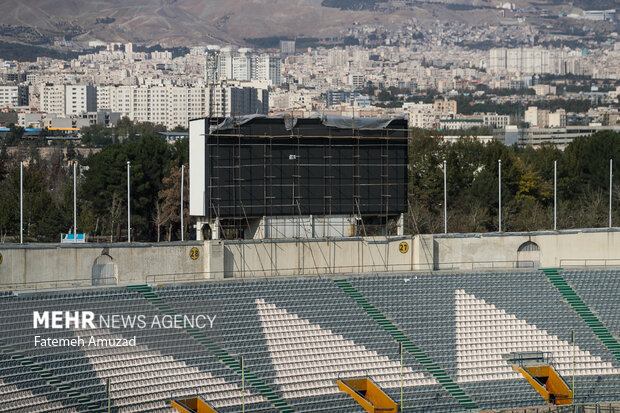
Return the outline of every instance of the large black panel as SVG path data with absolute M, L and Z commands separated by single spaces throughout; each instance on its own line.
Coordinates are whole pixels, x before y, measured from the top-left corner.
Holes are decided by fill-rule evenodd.
M 364 215 L 397 215 L 407 210 L 407 121 L 400 119 L 393 120 L 387 128 L 374 130 L 343 129 L 325 126 L 320 119 L 299 119 L 294 129 L 286 130 L 283 119 L 271 118 L 258 118 L 241 125 L 211 133 L 207 138 L 205 155 L 206 159 L 207 204 L 210 216 L 219 218 L 270 216 L 301 214 L 306 215 L 347 215 L 360 213 Z

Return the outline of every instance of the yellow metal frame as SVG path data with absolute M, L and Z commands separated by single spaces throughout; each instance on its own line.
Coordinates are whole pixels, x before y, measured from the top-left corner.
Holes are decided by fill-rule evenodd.
M 171 400 L 171 406 L 179 412 L 184 413 L 218 413 L 215 409 L 210 406 L 200 397 L 185 399 L 175 400 Z
M 356 378 L 354 379 L 338 380 L 337 384 L 340 391 L 347 393 L 361 406 L 369 413 L 395 413 L 399 412 L 399 405 L 391 399 L 380 387 L 369 378 Z
M 568 405 L 573 403 L 573 392 L 568 385 L 551 365 L 526 366 L 522 367 L 514 365 L 513 370 L 518 371 L 547 402 L 556 405 Z M 536 378 L 545 378 L 544 385 Z

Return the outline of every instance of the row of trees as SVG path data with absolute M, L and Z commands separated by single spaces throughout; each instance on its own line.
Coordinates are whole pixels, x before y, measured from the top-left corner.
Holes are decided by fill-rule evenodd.
M 120 143 L 111 144 L 85 158 L 68 147 L 54 146 L 50 157 L 42 158 L 38 147 L 21 143 L 18 147 L 3 146 L 0 155 L 0 241 L 19 240 L 20 163 L 24 163 L 23 171 L 24 211 L 24 241 L 58 242 L 61 232 L 67 232 L 73 227 L 73 162 L 79 162 L 77 205 L 78 215 L 77 219 L 78 231 L 88 233 L 91 238 L 108 241 L 126 240 L 127 202 L 126 163 L 131 162 L 131 196 L 132 240 L 152 241 L 181 239 L 180 212 L 181 168 L 189 163 L 189 147 L 187 138 L 171 145 L 147 127 L 138 125 L 142 134 L 124 134 L 131 137 Z M 183 231 L 187 234 L 191 221 L 185 204 L 184 225 Z M 188 173 L 185 174 L 185 199 L 188 200 Z M 119 130 L 115 130 L 111 136 L 118 135 Z
M 525 231 L 553 229 L 553 181 L 554 161 L 557 161 L 557 229 L 603 227 L 608 226 L 609 196 L 609 159 L 620 160 L 620 133 L 600 132 L 592 136 L 575 139 L 563 152 L 551 145 L 544 145 L 538 149 L 507 147 L 497 141 L 486 144 L 467 138 L 453 144 L 445 144 L 435 134 L 424 131 L 415 131 L 410 146 L 410 174 L 409 185 L 410 201 L 409 228 L 415 233 L 434 233 L 443 231 L 443 160 L 447 161 L 448 232 L 477 232 L 498 231 L 498 160 L 502 159 L 502 231 Z M 613 222 L 620 225 L 620 173 L 616 173 L 613 182 L 614 198 L 612 208 Z
M 507 147 L 499 142 L 484 144 L 467 137 L 454 144 L 444 143 L 437 132 L 413 130 L 410 145 L 409 209 L 407 224 L 410 233 L 435 233 L 443 231 L 443 160 L 447 162 L 448 232 L 475 232 L 498 231 L 498 160 L 502 159 L 502 230 L 507 231 L 553 230 L 553 164 L 558 161 L 558 229 L 608 226 L 609 158 L 620 162 L 620 133 L 600 132 L 590 137 L 578 138 L 562 151 L 550 145 L 538 149 Z M 110 137 L 126 136 L 122 143 L 113 143 L 86 157 L 67 148 L 55 147 L 51 155 L 42 160 L 36 146 L 1 147 L 0 156 L 0 241 L 19 239 L 19 164 L 24 161 L 24 235 L 26 241 L 57 241 L 61 232 L 68 232 L 73 224 L 73 189 L 72 162 L 79 162 L 81 171 L 78 182 L 78 230 L 102 241 L 121 241 L 127 239 L 126 163 L 131 162 L 132 241 L 180 240 L 182 230 L 187 234 L 191 225 L 186 201 L 184 213 L 185 228 L 180 228 L 180 204 L 181 166 L 188 165 L 189 149 L 187 138 L 171 146 L 150 127 L 143 125 L 120 125 L 132 130 L 114 130 Z M 620 173 L 615 173 L 614 182 L 613 221 L 620 224 Z M 188 201 L 188 173 L 185 173 L 185 197 Z

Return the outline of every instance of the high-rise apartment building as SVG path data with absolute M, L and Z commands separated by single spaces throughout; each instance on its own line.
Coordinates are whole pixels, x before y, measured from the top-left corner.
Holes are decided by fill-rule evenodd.
M 52 114 L 64 114 L 65 110 L 65 85 L 45 84 L 40 87 L 40 109 L 44 112 Z
M 524 114 L 524 121 L 528 123 L 533 127 L 545 128 L 549 126 L 549 110 L 540 109 L 535 106 L 531 106 L 527 108 Z
M 240 81 L 250 81 L 252 77 L 253 69 L 253 59 L 249 56 L 237 56 L 233 57 L 232 64 L 232 79 Z
M 240 55 L 234 55 L 230 49 L 214 50 L 207 50 L 206 58 L 205 81 L 208 84 L 214 84 L 224 80 L 250 81 L 254 80 L 267 81 L 272 85 L 281 85 L 281 61 L 279 57 L 266 55 L 257 56 L 249 54 L 249 50 L 245 49 L 240 49 Z
M 71 115 L 75 115 L 84 112 L 95 112 L 97 109 L 97 91 L 95 87 L 91 85 L 65 85 L 65 95 L 64 99 L 65 103 L 64 114 Z
M 295 40 L 281 40 L 280 43 L 280 54 L 282 58 L 283 58 L 289 55 L 295 54 L 296 43 Z
M 187 127 L 189 119 L 209 116 L 224 117 L 258 113 L 267 115 L 269 108 L 268 90 L 249 87 L 240 87 L 233 85 L 218 84 L 203 86 L 174 86 L 170 85 L 162 86 L 106 86 L 100 87 L 100 104 L 108 106 L 98 108 L 118 112 L 134 121 L 155 123 L 164 125 L 169 128 L 180 126 Z
M 218 74 L 219 56 L 219 52 L 211 50 L 208 50 L 205 56 L 205 83 L 211 84 L 215 83 L 219 81 Z
M 224 78 L 225 79 L 233 79 L 233 57 L 232 53 L 230 49 L 222 49 L 219 54 L 218 67 L 218 78 L 220 79 Z
M 65 115 L 75 115 L 84 112 L 93 112 L 97 110 L 97 89 L 91 85 L 67 85 L 45 84 L 40 87 L 40 109 L 45 112 L 52 114 Z
M 255 57 L 255 71 L 256 75 L 252 78 L 258 80 L 262 80 L 269 81 L 273 85 L 279 86 L 281 83 L 281 72 L 280 59 L 277 57 L 265 55 L 261 56 Z
M 0 85 L 0 107 L 10 107 L 23 106 L 28 105 L 29 97 L 29 90 L 28 86 L 10 85 Z
M 436 100 L 434 103 L 433 107 L 435 111 L 443 113 L 456 114 L 457 110 L 457 102 L 454 100 Z
M 496 48 L 489 51 L 489 71 L 492 73 L 511 73 L 532 74 L 560 74 L 573 73 L 574 65 L 570 65 L 566 55 L 563 50 L 550 50 L 538 48 Z

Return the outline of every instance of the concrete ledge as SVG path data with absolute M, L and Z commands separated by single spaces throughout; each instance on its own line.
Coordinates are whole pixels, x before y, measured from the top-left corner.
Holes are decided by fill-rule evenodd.
M 391 237 L 366 237 L 340 238 L 191 241 L 166 243 L 76 244 L 0 244 L 0 253 L 3 259 L 0 265 L 0 288 L 8 289 L 49 288 L 73 288 L 93 285 L 94 265 L 111 265 L 116 278 L 112 280 L 115 284 L 160 283 L 230 278 L 283 277 L 305 275 L 330 276 L 336 274 L 350 274 L 449 270 L 453 271 L 512 270 L 523 266 L 532 271 L 542 267 L 557 267 L 563 264 L 574 266 L 589 265 L 603 266 L 620 265 L 620 228 L 602 228 L 564 231 L 539 231 L 527 233 L 451 234 L 420 235 Z

